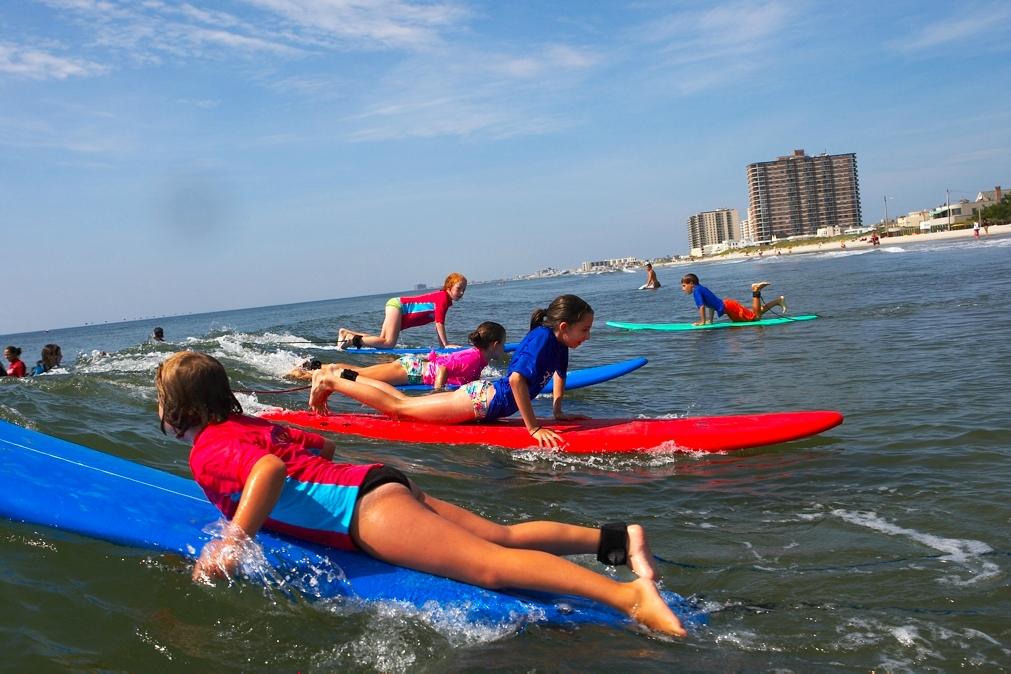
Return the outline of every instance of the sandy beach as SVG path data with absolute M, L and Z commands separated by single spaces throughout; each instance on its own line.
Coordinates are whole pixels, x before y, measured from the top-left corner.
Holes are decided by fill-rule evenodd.
M 783 255 L 822 252 L 842 249 L 844 242 L 846 250 L 869 248 L 873 246 L 866 234 L 852 239 L 824 241 L 794 245 L 789 248 L 782 244 L 775 248 L 770 247 L 763 252 L 764 256 L 775 255 L 781 250 Z M 969 239 L 973 237 L 973 228 L 898 236 L 882 237 L 879 242 L 881 247 L 936 241 Z M 754 253 L 732 252 L 693 260 L 692 263 L 737 259 L 754 256 Z M 988 234 L 981 230 L 980 238 L 1011 235 L 1011 223 L 1000 225 L 990 225 Z M 672 264 L 685 264 L 685 261 L 678 261 Z

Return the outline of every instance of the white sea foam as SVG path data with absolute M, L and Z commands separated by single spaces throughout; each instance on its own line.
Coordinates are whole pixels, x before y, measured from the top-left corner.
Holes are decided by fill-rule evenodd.
M 900 247 L 896 246 L 889 246 L 880 248 L 880 251 L 886 253 L 904 253 L 908 251 Z
M 735 647 L 743 651 L 756 652 L 783 652 L 782 647 L 774 646 L 765 641 L 756 633 L 742 630 L 738 630 L 722 634 L 716 635 L 715 640 L 717 644 L 727 644 Z
M 666 451 L 636 453 L 588 454 L 572 454 L 561 451 L 535 447 L 528 449 L 514 451 L 510 454 L 515 460 L 533 463 L 547 463 L 553 471 L 565 468 L 588 468 L 610 472 L 622 472 L 639 470 L 645 467 L 654 468 L 661 468 L 677 464 L 686 453 Z
M 84 357 L 76 367 L 76 372 L 89 374 L 106 373 L 122 373 L 126 372 L 145 373 L 154 373 L 158 366 L 167 357 L 166 353 L 160 351 L 136 353 L 108 353 L 96 351 Z
M 1002 646 L 998 640 L 978 630 L 970 628 L 952 629 L 935 622 L 916 620 L 899 624 L 890 624 L 883 619 L 864 615 L 850 618 L 834 627 L 841 638 L 831 644 L 832 648 L 841 651 L 854 651 L 872 648 L 879 653 L 881 669 L 901 671 L 923 669 L 927 662 L 944 663 L 944 657 L 938 649 L 941 644 L 958 649 L 964 656 L 964 662 L 972 664 L 976 668 L 990 668 L 1001 669 L 1011 655 L 1011 650 Z M 1001 654 L 994 656 L 992 646 L 996 646 Z
M 268 412 L 273 412 L 280 409 L 276 404 L 269 404 L 260 402 L 255 394 L 248 394 L 238 393 L 236 396 L 245 414 L 253 416 L 258 416 Z
M 995 577 L 1000 573 L 1000 567 L 995 563 L 980 557 L 992 551 L 992 547 L 980 541 L 969 539 L 946 538 L 902 527 L 887 521 L 873 512 L 853 512 L 841 509 L 833 509 L 831 514 L 849 523 L 881 532 L 893 536 L 902 536 L 944 553 L 941 559 L 954 563 L 972 574 L 967 579 L 951 576 L 944 577 L 942 581 L 957 585 L 969 585 Z
M 873 252 L 873 249 L 858 249 L 852 250 L 844 249 L 820 253 L 815 257 L 822 258 L 837 258 L 848 257 L 867 254 Z

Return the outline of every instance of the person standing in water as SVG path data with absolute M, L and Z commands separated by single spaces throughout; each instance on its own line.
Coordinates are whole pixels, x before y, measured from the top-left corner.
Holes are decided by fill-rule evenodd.
M 656 273 L 651 263 L 646 263 L 647 281 L 640 289 L 657 289 L 661 287 L 661 285 L 658 280 Z

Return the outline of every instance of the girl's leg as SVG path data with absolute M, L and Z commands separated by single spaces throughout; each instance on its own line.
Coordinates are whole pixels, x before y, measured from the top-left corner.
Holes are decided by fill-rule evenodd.
M 362 339 L 363 346 L 386 348 L 390 348 L 395 346 L 401 330 L 401 311 L 399 308 L 387 306 L 385 309 L 385 317 L 382 327 L 378 336 L 364 335 Z
M 761 302 L 761 298 L 753 298 L 753 309 L 755 312 L 757 317 L 761 318 L 762 315 L 771 309 L 776 306 L 782 307 L 785 314 L 786 306 L 784 296 L 779 296 L 776 300 L 763 304 Z
M 596 553 L 600 544 L 601 532 L 599 528 L 591 528 L 551 521 L 534 521 L 508 525 L 502 525 L 484 518 L 463 508 L 422 493 L 422 502 L 442 517 L 464 528 L 474 535 L 503 547 L 539 550 L 557 555 L 566 555 Z M 638 576 L 653 580 L 659 577 L 642 526 L 635 524 L 627 526 L 628 544 L 628 565 Z
M 284 376 L 288 378 L 307 381 L 311 381 L 315 370 L 310 370 L 299 367 L 294 369 Z M 346 368 L 350 368 L 354 369 L 354 366 L 340 363 L 333 363 L 331 364 L 325 364 L 319 369 L 332 371 L 336 374 L 340 370 Z M 360 373 L 371 368 L 363 368 Z M 379 367 L 377 366 L 369 366 L 372 367 Z
M 360 368 L 352 365 L 336 364 L 329 366 L 337 374 L 336 370 L 347 368 L 357 371 L 360 375 L 379 382 L 384 382 L 393 386 L 406 384 L 408 381 L 407 374 L 403 367 L 396 361 L 386 362 Z
M 326 400 L 332 392 L 337 391 L 391 417 L 438 423 L 458 423 L 474 419 L 474 410 L 469 396 L 463 388 L 453 392 L 439 393 L 421 397 L 408 397 L 380 382 L 361 377 L 354 381 L 321 370 L 314 373 L 312 389 L 310 393 L 310 407 L 320 413 L 327 413 Z
M 376 379 L 366 375 L 367 376 L 360 376 L 356 381 L 374 388 L 388 395 L 401 400 L 408 400 L 409 396 L 404 393 L 385 381 Z M 360 375 L 365 374 L 361 371 L 358 371 Z M 399 369 L 403 374 L 403 368 Z M 404 379 L 406 384 L 406 373 Z M 339 371 L 333 374 L 338 375 Z
M 680 622 L 663 600 L 652 581 L 643 578 L 627 583 L 620 583 L 549 553 L 536 550 L 512 549 L 487 541 L 426 507 L 402 484 L 386 484 L 365 495 L 359 503 L 351 523 L 351 535 L 363 551 L 385 561 L 491 589 L 511 588 L 579 595 L 611 606 L 653 629 L 675 635 L 686 634 Z

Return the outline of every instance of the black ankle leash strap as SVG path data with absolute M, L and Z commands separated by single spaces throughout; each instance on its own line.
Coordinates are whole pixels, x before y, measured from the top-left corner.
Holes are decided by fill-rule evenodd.
M 596 559 L 602 563 L 613 566 L 626 564 L 628 543 L 627 530 L 627 522 L 606 523 L 600 527 L 601 536 Z

